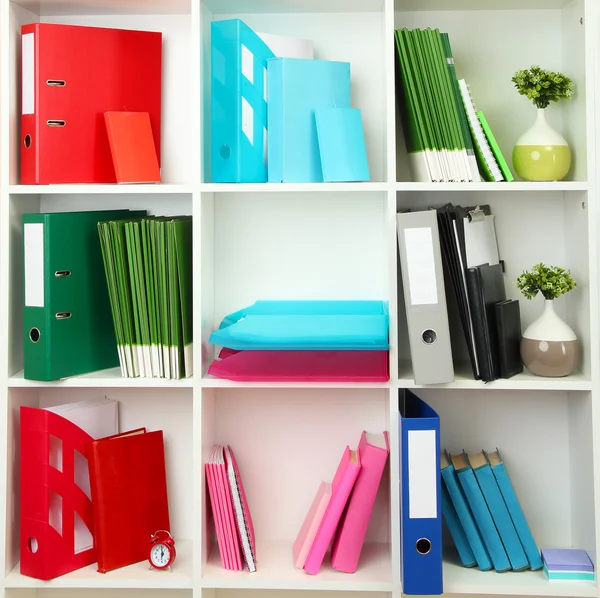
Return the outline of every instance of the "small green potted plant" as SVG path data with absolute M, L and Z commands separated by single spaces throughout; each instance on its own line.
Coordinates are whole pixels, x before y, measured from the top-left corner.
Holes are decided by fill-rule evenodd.
M 572 98 L 575 92 L 574 84 L 571 79 L 563 74 L 543 69 L 536 65 L 526 69 L 517 71 L 511 79 L 519 93 L 527 98 L 537 107 L 537 118 L 533 126 L 519 138 L 513 150 L 513 162 L 516 172 L 522 179 L 530 181 L 546 181 L 561 180 L 568 174 L 571 164 L 571 152 L 566 140 L 554 129 L 546 121 L 546 110 L 550 104 Z
M 529 301 L 541 294 L 544 299 L 545 307 L 542 315 L 524 331 L 521 342 L 521 357 L 526 368 L 534 375 L 553 377 L 568 376 L 577 367 L 579 356 L 579 342 L 573 330 L 559 317 L 554 308 L 554 300 L 576 288 L 576 283 L 569 271 L 557 266 L 547 266 L 541 262 L 532 267 L 530 271 L 525 271 L 516 279 L 516 286 Z

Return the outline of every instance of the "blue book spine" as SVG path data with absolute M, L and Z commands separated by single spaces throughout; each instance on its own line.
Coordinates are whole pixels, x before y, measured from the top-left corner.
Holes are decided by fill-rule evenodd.
M 543 568 L 541 556 L 526 519 L 503 462 L 502 461 L 498 464 L 490 466 L 511 517 L 530 565 L 531 569 L 535 570 Z
M 518 571 L 529 569 L 529 563 L 510 515 L 489 464 L 484 465 L 474 469 L 476 479 L 480 487 L 496 527 L 499 533 L 513 570 Z
M 501 572 L 506 571 L 511 569 L 511 565 L 480 488 L 471 467 L 467 466 L 457 471 L 457 474 L 465 495 L 490 556 L 493 564 L 496 571 Z
M 267 100 L 265 92 L 267 61 L 275 55 L 253 30 L 238 18 L 211 22 L 211 180 L 216 183 L 267 182 L 266 144 L 267 140 Z
M 478 565 L 482 571 L 490 570 L 493 566 L 491 560 L 462 490 L 458 482 L 453 465 L 451 464 L 440 471 L 451 499 L 454 505 L 457 515 L 465 533 Z
M 477 562 L 468 540 L 449 495 L 446 487 L 442 484 L 442 514 L 445 522 L 456 547 L 463 567 L 471 567 L 476 566 Z

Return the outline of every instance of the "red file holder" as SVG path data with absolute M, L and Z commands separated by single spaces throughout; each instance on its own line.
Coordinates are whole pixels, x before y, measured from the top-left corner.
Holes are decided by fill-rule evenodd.
M 96 562 L 96 547 L 75 554 L 75 512 L 94 535 L 92 502 L 75 482 L 75 450 L 82 455 L 86 454 L 85 445 L 94 440 L 86 432 L 66 419 L 50 411 L 22 406 L 20 410 L 20 448 L 21 452 L 20 463 L 21 472 L 20 489 L 20 574 L 43 580 L 52 579 Z M 53 491 L 62 499 L 62 534 L 50 524 L 50 496 Z M 62 443 L 62 462 L 60 470 L 50 465 L 50 448 L 51 436 Z

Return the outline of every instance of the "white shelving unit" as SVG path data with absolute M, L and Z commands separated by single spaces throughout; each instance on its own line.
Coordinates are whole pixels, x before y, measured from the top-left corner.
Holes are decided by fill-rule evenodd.
M 397 394 L 400 388 L 414 388 L 442 417 L 442 445 L 452 451 L 500 447 L 539 546 L 582 547 L 595 556 L 600 538 L 600 411 L 598 265 L 597 117 L 599 102 L 599 6 L 594 0 L 225 0 L 0 0 L 0 288 L 0 417 L 0 534 L 0 585 L 6 598 L 322 598 L 325 591 L 368 598 L 400 598 Z M 194 218 L 194 294 L 195 378 L 181 381 L 125 380 L 113 369 L 54 383 L 41 383 L 23 379 L 21 215 L 29 212 L 112 208 L 145 208 L 155 214 L 192 214 Z M 452 203 L 466 205 L 489 203 L 496 218 L 500 251 L 507 266 L 507 292 L 516 299 L 519 292 L 508 284 L 519 272 L 541 260 L 571 268 L 579 289 L 557 301 L 558 311 L 576 331 L 584 348 L 580 371 L 557 381 L 524 374 L 483 386 L 458 367 L 455 383 L 419 389 L 412 380 L 403 303 L 399 303 L 395 216 L 398 209 Z M 101 395 L 120 401 L 120 428 L 164 429 L 171 517 L 179 555 L 173 574 L 150 571 L 144 563 L 101 576 L 92 566 L 44 583 L 19 574 L 19 406 L 56 404 Z M 164 33 L 162 185 L 21 186 L 18 181 L 20 26 L 33 21 L 157 30 Z M 314 39 L 317 57 L 351 62 L 353 105 L 362 109 L 372 181 L 362 184 L 218 185 L 209 182 L 209 33 L 211 20 L 239 17 L 258 30 Z M 577 98 L 550 109 L 550 119 L 568 140 L 576 158 L 569 180 L 557 183 L 465 184 L 410 183 L 394 97 L 394 27 L 438 27 L 449 33 L 459 74 L 467 78 L 508 159 L 517 137 L 531 124 L 535 109 L 511 87 L 512 72 L 535 63 L 566 72 L 577 84 Z M 205 375 L 214 352 L 206 338 L 225 314 L 261 298 L 383 299 L 390 302 L 391 380 L 385 384 L 238 384 Z M 350 576 L 325 567 L 313 578 L 293 568 L 290 548 L 319 482 L 332 476 L 343 446 L 357 444 L 362 429 L 390 432 L 391 456 L 372 519 L 360 571 Z M 213 545 L 202 466 L 213 442 L 233 444 L 242 471 L 257 534 L 259 571 L 255 574 L 223 571 Z M 541 572 L 495 574 L 459 567 L 449 552 L 443 568 L 446 594 L 599 597 L 596 583 L 548 583 Z M 521 302 L 524 327 L 540 313 L 540 302 Z

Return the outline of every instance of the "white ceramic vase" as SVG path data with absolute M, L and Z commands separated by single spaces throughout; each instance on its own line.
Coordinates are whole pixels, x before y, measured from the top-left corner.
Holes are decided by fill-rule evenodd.
M 550 377 L 560 377 L 570 375 L 578 365 L 579 355 L 579 342 L 574 332 L 555 312 L 553 300 L 545 300 L 544 310 L 541 316 L 526 329 L 521 340 L 521 354 L 524 365 L 534 375 Z
M 546 117 L 546 109 L 538 109 L 536 121 L 532 127 L 519 138 L 513 150 L 513 164 L 516 172 L 523 179 L 529 181 L 558 181 L 563 179 L 569 171 L 571 164 L 571 152 L 566 140 L 553 128 L 548 123 Z

